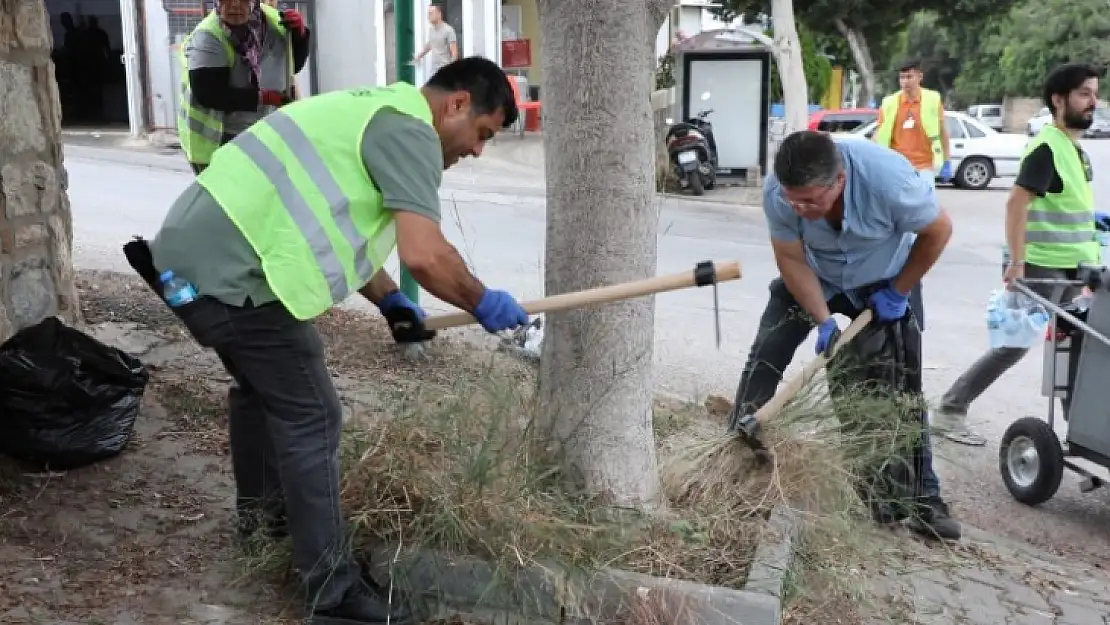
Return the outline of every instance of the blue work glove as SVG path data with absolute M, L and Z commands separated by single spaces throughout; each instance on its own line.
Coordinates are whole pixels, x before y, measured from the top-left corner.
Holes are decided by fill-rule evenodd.
M 389 324 L 392 335 L 396 343 L 417 343 L 429 340 L 436 336 L 436 332 L 425 327 L 423 321 L 428 314 L 399 290 L 394 290 L 387 294 L 378 304 L 379 309 Z
M 508 329 L 512 329 L 529 323 L 529 318 L 527 313 L 514 298 L 511 294 L 501 290 L 491 290 L 487 289 L 473 312 L 474 316 L 486 331 L 493 333 Z
M 946 160 L 937 176 L 941 181 L 946 182 L 952 179 L 953 175 L 951 162 L 950 160 Z
M 872 293 L 868 300 L 876 316 L 880 322 L 887 323 L 899 320 L 906 315 L 908 306 L 909 294 L 903 294 L 899 292 L 891 285 L 887 286 Z
M 1101 212 L 1095 211 L 1095 222 L 1096 230 L 1103 231 L 1110 231 L 1110 213 Z
M 840 330 L 834 318 L 830 317 L 819 325 L 815 351 L 817 355 L 829 355 L 840 335 Z

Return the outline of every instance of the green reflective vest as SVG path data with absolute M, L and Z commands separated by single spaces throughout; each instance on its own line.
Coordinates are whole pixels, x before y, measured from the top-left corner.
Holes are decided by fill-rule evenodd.
M 313 319 L 364 286 L 384 264 L 396 245 L 393 213 L 384 208 L 381 194 L 370 178 L 362 159 L 362 137 L 374 114 L 386 106 L 432 125 L 432 111 L 418 87 L 402 82 L 379 88 L 333 91 L 295 102 L 261 119 L 215 153 L 210 164 L 196 179 L 209 191 L 256 252 L 271 290 L 297 320 Z
M 1094 207 L 1093 190 L 1087 178 L 1085 166 L 1074 143 L 1069 136 L 1054 125 L 1048 124 L 1028 144 L 1023 158 L 1040 145 L 1047 144 L 1052 151 L 1055 167 L 1063 183 L 1063 192 L 1049 193 L 1032 201 L 1027 214 L 1025 259 L 1027 263 L 1047 268 L 1074 269 L 1081 263 L 1099 263 L 1101 255 L 1094 222 Z
M 224 112 L 201 106 L 193 97 L 190 87 L 188 73 L 188 60 L 185 53 L 188 44 L 194 33 L 204 31 L 215 37 L 222 43 L 227 55 L 229 69 L 235 63 L 236 53 L 219 21 L 217 12 L 212 10 L 181 43 L 179 59 L 182 65 L 177 124 L 180 144 L 189 162 L 199 164 L 208 164 L 214 151 L 220 146 L 224 128 Z M 261 8 L 269 27 L 281 37 L 286 38 L 286 29 L 281 23 L 280 13 L 268 5 L 262 3 Z M 293 70 L 292 46 L 287 43 L 289 72 Z
M 937 172 L 943 167 L 944 157 L 940 125 L 942 106 L 941 97 L 938 92 L 928 89 L 922 88 L 920 110 L 922 128 L 930 143 L 933 156 L 933 165 Z M 874 138 L 875 142 L 885 147 L 890 147 L 893 130 L 899 108 L 900 98 L 903 92 L 898 92 L 884 98 L 881 105 L 882 124 L 877 130 Z

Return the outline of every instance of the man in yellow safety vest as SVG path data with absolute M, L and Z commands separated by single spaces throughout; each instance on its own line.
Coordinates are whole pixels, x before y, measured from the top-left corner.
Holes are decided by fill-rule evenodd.
M 379 307 L 397 342 L 422 342 L 436 335 L 422 324 L 426 313 L 400 292 L 383 267 L 394 249 L 415 278 L 430 294 L 473 314 L 488 332 L 526 325 L 529 316 L 508 292 L 485 288 L 441 232 L 439 188 L 443 171 L 465 156 L 480 156 L 487 141 L 518 118 L 513 91 L 503 70 L 487 59 L 471 56 L 443 66 L 421 89 L 402 82 L 383 87 L 330 92 L 292 103 L 270 114 L 215 151 L 210 164 L 175 202 L 150 246 L 139 240 L 125 247 L 129 261 L 164 298 L 199 343 L 216 351 L 235 382 L 229 396 L 230 443 L 241 535 L 257 532 L 291 537 L 294 564 L 301 576 L 313 624 L 412 623 L 408 610 L 386 599 L 366 580 L 349 547 L 339 503 L 339 445 L 342 411 L 313 319 L 357 292 Z
M 933 183 L 936 178 L 946 181 L 952 178 L 948 133 L 945 121 L 943 102 L 939 93 L 921 86 L 923 75 L 919 62 L 910 59 L 900 67 L 899 78 L 901 90 L 884 98 L 880 107 L 878 124 L 873 141 L 890 148 L 906 157 L 922 177 Z
M 1093 177 L 1091 162 L 1079 141 L 1083 131 L 1091 126 L 1099 92 L 1099 71 L 1087 64 L 1067 64 L 1056 69 L 1046 79 L 1042 99 L 1053 115 L 1053 122 L 1047 125 L 1028 144 L 1007 203 L 1005 233 L 1009 257 L 1004 276 L 1005 283 L 1024 278 L 1064 281 L 1076 279 L 1079 265 L 1102 262 L 1097 232 L 1110 218 L 1103 213 L 1096 212 L 1091 181 Z M 1002 347 L 987 351 L 948 389 L 934 418 L 936 428 L 949 439 L 968 445 L 984 445 L 987 439 L 967 428 L 966 415 L 971 403 L 1027 353 L 1028 349 Z M 1079 288 L 1031 282 L 1029 288 L 1043 297 L 1058 304 L 1069 302 L 1079 294 Z

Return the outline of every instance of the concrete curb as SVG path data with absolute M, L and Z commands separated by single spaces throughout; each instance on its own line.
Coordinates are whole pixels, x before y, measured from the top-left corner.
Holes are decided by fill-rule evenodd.
M 782 599 L 800 525 L 796 512 L 776 507 L 769 519 L 769 533 L 757 549 L 745 589 L 736 590 L 609 569 L 593 573 L 570 571 L 556 565 L 533 565 L 521 570 L 502 570 L 478 558 L 451 556 L 422 551 L 404 557 L 392 566 L 393 583 L 403 592 L 413 598 L 423 613 L 443 613 L 444 607 L 471 614 L 496 612 L 502 616 L 496 623 L 552 623 L 581 625 L 617 622 L 629 608 L 653 596 L 666 614 L 662 622 L 686 625 L 780 625 L 783 616 Z M 382 547 L 372 551 L 374 577 L 384 582 L 396 548 Z

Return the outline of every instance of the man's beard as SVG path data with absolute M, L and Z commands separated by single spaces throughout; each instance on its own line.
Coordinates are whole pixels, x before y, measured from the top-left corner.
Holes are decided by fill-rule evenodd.
M 1063 120 L 1067 128 L 1074 130 L 1087 130 L 1094 123 L 1093 115 L 1094 109 L 1090 109 L 1086 111 L 1075 111 L 1069 108 L 1065 112 Z M 1087 112 L 1092 113 L 1090 118 L 1084 117 Z

